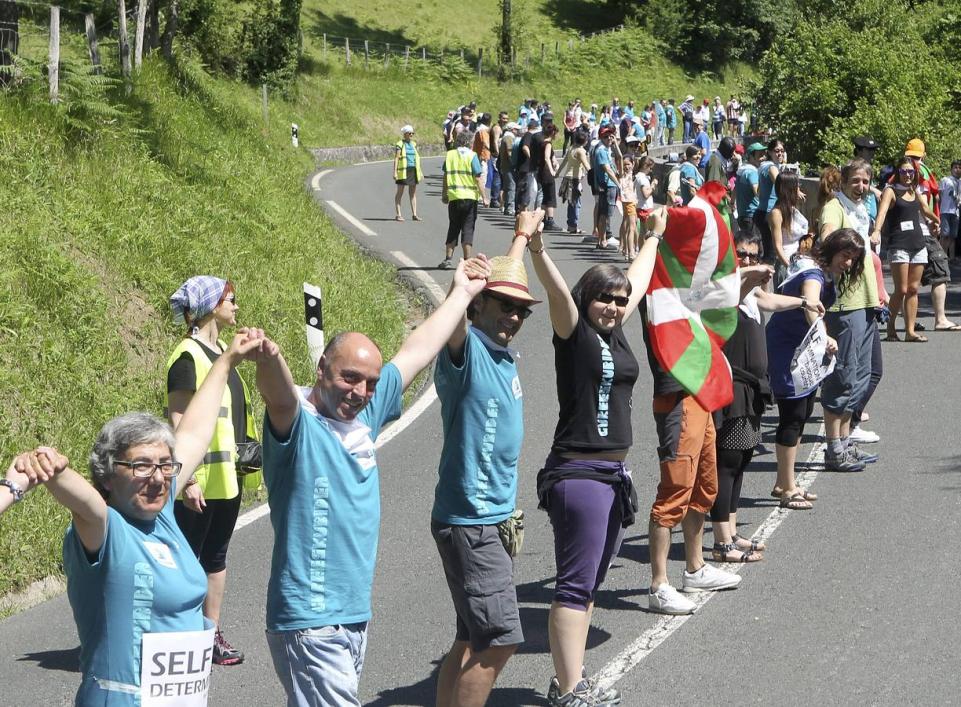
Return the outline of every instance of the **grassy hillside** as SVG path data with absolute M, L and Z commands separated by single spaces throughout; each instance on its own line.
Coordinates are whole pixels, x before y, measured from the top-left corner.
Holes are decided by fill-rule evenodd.
M 175 72 L 154 59 L 147 62 L 129 98 L 117 92 L 123 116 L 85 132 L 76 122 L 83 112 L 74 104 L 70 114 L 30 95 L 4 94 L 0 100 L 0 296 L 0 409 L 5 411 L 0 431 L 0 451 L 5 464 L 14 453 L 45 442 L 59 446 L 82 471 L 93 439 L 103 420 L 127 410 L 161 411 L 165 358 L 183 332 L 172 326 L 166 298 L 187 276 L 214 273 L 236 281 L 241 322 L 261 326 L 280 341 L 300 381 L 311 377 L 303 339 L 301 282 L 308 280 L 323 285 L 329 331 L 356 328 L 372 332 L 388 352 L 396 348 L 404 330 L 405 309 L 391 268 L 361 254 L 321 213 L 305 192 L 303 181 L 313 162 L 305 153 L 292 151 L 284 130 L 263 136 L 255 92 L 232 83 L 211 80 L 197 68 L 186 66 Z M 60 543 L 67 515 L 40 489 L 0 518 L 0 596 L 59 569 Z

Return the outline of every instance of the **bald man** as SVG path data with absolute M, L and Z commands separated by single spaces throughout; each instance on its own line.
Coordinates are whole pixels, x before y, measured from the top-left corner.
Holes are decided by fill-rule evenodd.
M 359 705 L 358 685 L 366 647 L 367 623 L 371 616 L 370 598 L 380 521 L 379 479 L 374 444 L 383 424 L 400 416 L 402 393 L 419 372 L 429 364 L 461 323 L 469 302 L 483 289 L 490 268 L 483 257 L 459 263 L 448 296 L 429 318 L 414 331 L 386 366 L 376 343 L 357 331 L 338 335 L 327 346 L 317 366 L 315 385 L 298 389 L 276 345 L 265 346 L 257 361 L 257 385 L 267 406 L 264 427 L 264 475 L 275 537 L 266 611 L 268 642 L 277 674 L 287 694 L 289 706 Z

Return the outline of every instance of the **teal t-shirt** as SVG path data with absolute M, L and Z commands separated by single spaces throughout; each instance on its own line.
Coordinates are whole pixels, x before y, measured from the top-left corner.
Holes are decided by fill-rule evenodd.
M 777 200 L 777 196 L 774 189 L 774 180 L 771 175 L 771 169 L 777 166 L 772 161 L 766 160 L 758 166 L 758 205 L 757 210 L 764 214 L 771 213 Z
M 144 633 L 198 631 L 206 628 L 202 611 L 207 589 L 207 577 L 174 519 L 173 500 L 177 490 L 172 486 L 168 502 L 155 520 L 148 522 L 129 519 L 109 507 L 106 537 L 96 557 L 89 558 L 71 524 L 64 538 L 63 557 L 68 596 L 80 641 L 81 684 L 76 695 L 76 704 L 87 706 L 140 705 L 141 644 Z
M 758 169 L 753 165 L 748 163 L 742 165 L 737 172 L 735 186 L 735 197 L 738 219 L 752 218 L 759 205 L 759 195 L 754 191 L 759 182 Z
M 380 525 L 379 476 L 373 444 L 385 423 L 400 416 L 403 387 L 401 373 L 392 363 L 384 365 L 374 396 L 352 424 L 326 418 L 317 413 L 302 390 L 300 407 L 287 439 L 276 439 L 266 415 L 263 434 L 264 476 L 274 534 L 274 543 L 267 598 L 266 621 L 268 630 L 284 631 L 368 621 L 371 616 L 371 591 Z
M 685 205 L 691 201 L 695 195 L 697 189 L 704 183 L 704 178 L 695 166 L 689 162 L 684 162 L 680 167 L 680 176 L 681 180 L 680 189 L 680 195 Z M 691 187 L 689 181 L 694 181 L 696 187 Z
M 404 142 L 405 147 L 406 163 L 406 167 L 416 167 L 416 150 L 414 146 L 411 142 Z
M 454 525 L 493 525 L 509 517 L 515 508 L 517 484 L 517 465 L 523 437 L 523 415 L 522 392 L 512 354 L 472 328 L 465 341 L 462 364 L 458 367 L 452 362 L 446 346 L 438 357 L 435 372 L 435 385 L 441 404 L 444 440 L 440 461 L 432 517 L 437 522 Z

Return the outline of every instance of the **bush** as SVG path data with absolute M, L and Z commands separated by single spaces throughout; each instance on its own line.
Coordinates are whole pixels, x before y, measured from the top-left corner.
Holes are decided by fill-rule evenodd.
M 790 41 L 776 43 L 760 63 L 757 81 L 751 88 L 763 123 L 787 142 L 791 156 L 809 165 L 845 161 L 851 154 L 853 136 L 870 133 L 880 145 L 878 160 L 887 162 L 902 154 L 905 143 L 914 136 L 924 139 L 933 165 L 943 172 L 961 138 L 957 99 L 959 84 L 957 73 L 938 45 L 929 43 L 925 34 L 931 8 L 914 9 L 904 0 L 865 0 L 832 15 L 810 17 L 799 21 Z

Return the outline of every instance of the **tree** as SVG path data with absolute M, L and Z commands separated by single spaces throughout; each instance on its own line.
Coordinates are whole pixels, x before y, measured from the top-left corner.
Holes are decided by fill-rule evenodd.
M 513 43 L 511 29 L 511 0 L 500 0 L 502 19 L 500 31 L 499 51 L 501 64 L 507 64 L 511 61 Z

